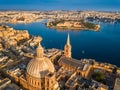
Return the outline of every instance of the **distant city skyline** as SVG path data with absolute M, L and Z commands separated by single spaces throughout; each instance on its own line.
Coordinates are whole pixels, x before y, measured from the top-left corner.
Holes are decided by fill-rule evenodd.
M 93 10 L 108 11 L 120 11 L 120 0 L 93 0 L 95 1 L 91 0 L 77 0 L 73 1 L 57 0 L 11 0 L 13 1 L 9 0 L 0 0 L 0 10 Z

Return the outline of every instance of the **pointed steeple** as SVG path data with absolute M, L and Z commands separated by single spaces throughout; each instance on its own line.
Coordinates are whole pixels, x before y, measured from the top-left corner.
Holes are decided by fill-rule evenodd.
M 64 49 L 64 55 L 67 57 L 71 58 L 71 48 L 70 41 L 69 32 L 68 34 L 67 41 L 65 46 Z
M 70 45 L 70 41 L 69 32 L 68 34 L 67 41 L 67 45 Z
M 39 43 L 37 48 L 36 51 L 36 57 L 39 58 L 43 58 L 44 54 L 44 50 L 40 43 Z

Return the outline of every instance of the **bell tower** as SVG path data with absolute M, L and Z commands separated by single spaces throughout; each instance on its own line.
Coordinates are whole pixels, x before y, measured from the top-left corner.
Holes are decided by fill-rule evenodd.
M 64 48 L 64 56 L 66 57 L 71 58 L 71 51 L 70 38 L 68 33 L 68 35 L 66 44 Z

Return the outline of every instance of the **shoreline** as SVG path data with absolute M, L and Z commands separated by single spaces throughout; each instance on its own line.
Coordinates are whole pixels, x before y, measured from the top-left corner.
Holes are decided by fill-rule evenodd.
M 95 31 L 99 31 L 101 29 L 93 29 L 85 28 L 81 28 L 69 27 L 60 27 L 53 26 L 49 27 L 46 28 L 49 28 L 57 30 L 73 30 L 78 31 L 76 30 L 80 31 L 84 30 L 87 31 L 91 30 Z

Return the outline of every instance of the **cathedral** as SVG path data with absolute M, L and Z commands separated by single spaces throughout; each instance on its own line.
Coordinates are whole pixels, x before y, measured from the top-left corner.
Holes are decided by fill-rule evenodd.
M 50 59 L 44 56 L 44 49 L 41 45 L 40 42 L 36 50 L 36 54 L 33 59 L 29 62 L 27 66 L 25 75 L 22 75 L 20 78 L 20 84 L 24 89 L 29 90 L 59 90 L 60 88 L 58 82 L 57 82 L 55 74 L 56 74 L 56 71 L 54 66 Z M 67 58 L 71 58 L 71 51 L 70 38 L 68 33 L 68 36 L 66 44 L 64 48 L 64 55 L 62 56 L 65 56 Z
M 28 64 L 26 70 L 26 74 L 20 77 L 20 83 L 23 87 L 24 88 L 28 90 L 59 90 L 59 86 L 57 81 L 56 80 L 55 73 L 55 69 L 53 63 L 49 60 L 51 59 L 46 58 L 44 55 L 44 50 L 40 44 L 39 44 L 36 50 L 36 54 L 34 58 L 34 59 L 31 60 Z

